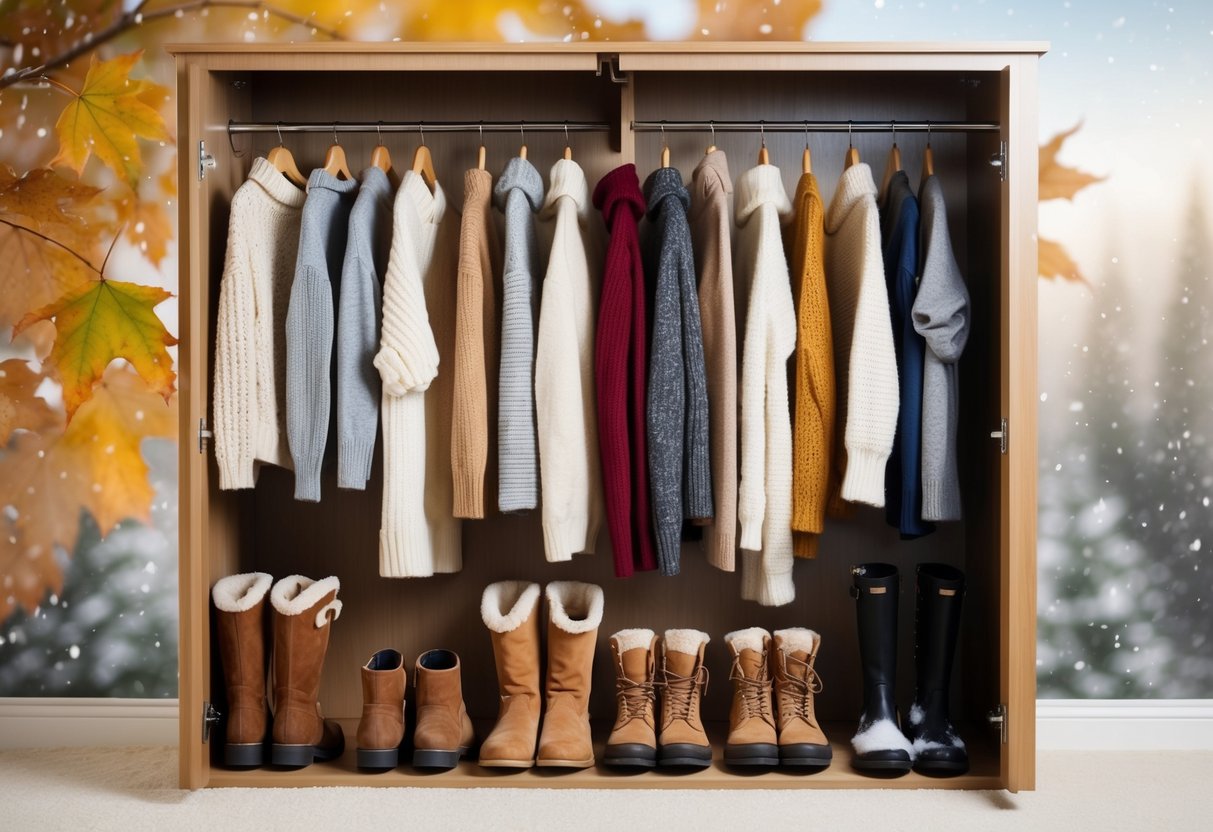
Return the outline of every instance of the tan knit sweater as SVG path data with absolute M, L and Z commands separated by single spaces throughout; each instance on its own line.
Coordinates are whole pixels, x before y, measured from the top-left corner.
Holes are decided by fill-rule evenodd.
M 502 248 L 491 205 L 492 177 L 486 170 L 472 169 L 464 174 L 464 203 L 459 240 L 456 313 L 454 329 L 454 392 L 450 458 L 454 484 L 454 515 L 463 518 L 484 518 L 486 505 L 496 505 L 493 485 L 496 481 L 495 465 L 491 461 L 490 448 L 496 449 L 496 394 L 498 387 L 499 315 Z
M 797 310 L 797 346 L 794 354 L 793 415 L 793 510 L 792 521 L 794 554 L 799 557 L 816 557 L 818 549 L 818 536 L 823 532 L 835 420 L 835 387 L 832 336 L 824 264 L 824 208 L 815 176 L 806 172 L 799 180 L 794 201 L 795 220 L 785 228 L 786 247 L 791 253 L 790 273 Z

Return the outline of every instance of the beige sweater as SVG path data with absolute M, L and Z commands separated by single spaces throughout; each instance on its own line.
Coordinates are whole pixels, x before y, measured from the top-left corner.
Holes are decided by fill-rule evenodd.
M 384 452 L 382 525 L 380 535 L 380 574 L 385 577 L 419 577 L 461 570 L 461 522 L 454 517 L 450 450 L 453 374 L 439 369 L 453 364 L 458 218 L 450 211 L 440 184 L 432 194 L 420 175 L 406 170 L 395 201 L 391 249 L 383 293 L 383 320 L 380 349 L 373 361 L 383 381 L 382 421 Z
M 869 166 L 863 162 L 844 170 L 825 219 L 825 263 L 836 372 L 836 439 L 830 487 L 829 511 L 834 515 L 847 512 L 843 501 L 883 506 L 885 467 L 892 449 L 899 407 L 898 375 L 883 264 L 875 184 Z
M 285 321 L 295 266 L 305 192 L 291 183 L 264 158 L 257 158 L 245 183 L 234 194 L 231 205 L 227 248 L 218 304 L 212 420 L 221 489 L 253 488 L 258 461 L 290 469 L 292 464 L 286 440 L 285 373 Z
M 733 571 L 735 566 L 738 486 L 737 355 L 737 328 L 731 242 L 732 222 L 730 199 L 733 189 L 724 152 L 716 149 L 702 158 L 694 171 L 690 188 L 691 202 L 689 217 L 699 283 L 698 293 L 704 353 L 706 362 L 710 433 L 710 454 L 715 515 L 713 523 L 704 529 L 704 546 L 708 562 L 722 570 Z
M 496 409 L 499 341 L 498 318 L 502 264 L 502 246 L 491 207 L 492 177 L 486 170 L 472 169 L 464 173 L 464 211 L 460 222 L 456 314 L 454 324 L 453 388 L 454 392 L 450 461 L 454 482 L 454 515 L 463 518 L 484 518 L 486 504 L 495 505 L 497 501 L 486 494 L 486 479 L 490 493 L 496 480 L 495 466 L 490 465 L 490 448 L 496 449 Z

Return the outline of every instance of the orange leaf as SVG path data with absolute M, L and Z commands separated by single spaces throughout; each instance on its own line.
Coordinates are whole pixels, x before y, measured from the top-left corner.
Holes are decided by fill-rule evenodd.
M 30 311 L 47 305 L 72 288 L 89 281 L 95 276 L 82 262 L 61 248 L 11 226 L 0 223 L 0 327 L 12 326 Z M 60 225 L 53 232 L 53 238 L 87 257 L 94 250 L 95 240 L 81 229 Z
M 1092 184 L 1102 181 L 1106 178 L 1094 175 L 1058 163 L 1057 157 L 1067 139 L 1074 135 L 1082 126 L 1081 121 L 1072 128 L 1057 134 L 1039 149 L 1039 201 L 1055 199 L 1072 199 L 1079 191 Z
M 3 587 L 0 591 L 0 621 L 5 620 L 19 605 L 31 613 L 39 606 L 47 591 L 62 592 L 63 576 L 51 547 L 40 543 L 29 543 L 10 520 L 3 518 L 0 522 L 0 575 L 3 581 Z
M 55 545 L 63 547 L 69 554 L 74 551 L 79 535 L 80 513 L 89 491 L 89 485 L 80 466 L 59 452 L 57 437 L 42 437 L 32 434 L 18 434 L 0 459 L 0 503 L 8 507 L 0 516 L 0 522 L 13 524 L 11 534 L 19 534 L 25 554 L 36 550 L 49 555 Z M 0 575 L 12 574 L 0 567 Z
M 166 400 L 175 392 L 175 375 L 167 348 L 177 343 L 153 311 L 155 306 L 171 296 L 165 289 L 109 280 L 89 280 L 70 290 L 57 300 L 25 316 L 14 328 L 14 336 L 36 321 L 54 319 L 57 335 L 49 360 L 63 384 L 64 402 L 69 422 L 80 406 L 92 396 L 94 386 L 114 359 L 125 358 L 151 387 Z
M 1041 277 L 1049 279 L 1060 279 L 1085 283 L 1087 282 L 1076 263 L 1069 255 L 1061 244 L 1044 238 L 1038 238 L 1038 271 Z
M 30 370 L 28 364 L 20 359 L 10 359 L 0 362 L 0 447 L 6 446 L 15 430 L 20 429 L 39 432 L 56 424 L 55 414 L 46 401 L 34 395 L 45 377 Z
M 130 242 L 139 247 L 153 264 L 158 264 L 166 257 L 168 244 L 173 235 L 171 221 L 162 204 L 157 201 L 142 200 L 133 192 L 128 191 L 122 198 L 115 203 L 119 223 L 123 225 L 125 235 Z
M 83 226 L 85 222 L 82 213 L 102 190 L 62 176 L 48 168 L 38 168 L 18 177 L 8 165 L 0 165 L 0 214 L 26 218 L 29 226 L 41 231 L 55 225 Z

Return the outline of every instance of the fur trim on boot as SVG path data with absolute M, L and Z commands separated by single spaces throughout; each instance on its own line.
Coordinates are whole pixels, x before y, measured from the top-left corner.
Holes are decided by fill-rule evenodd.
M 499 633 L 512 632 L 528 620 L 535 610 L 540 593 L 540 587 L 537 583 L 522 581 L 503 581 L 490 584 L 482 591 L 481 612 L 483 623 L 491 631 Z
M 693 655 L 697 655 L 700 645 L 710 643 L 710 637 L 707 633 L 693 629 L 668 629 L 664 632 L 663 641 L 665 650 Z
M 655 634 L 653 630 L 640 628 L 620 630 L 611 636 L 618 644 L 619 654 L 635 649 L 648 649 Z
M 339 591 L 341 582 L 335 575 L 321 580 L 314 580 L 301 575 L 292 575 L 277 581 L 271 592 L 271 601 L 274 608 L 278 613 L 288 616 L 301 614 L 309 609 L 330 592 Z M 317 611 L 315 622 L 317 628 L 325 626 L 328 622 L 327 612 L 332 611 L 332 621 L 339 617 L 342 607 L 342 601 L 335 599 Z
M 812 656 L 820 640 L 820 636 L 813 630 L 806 628 L 788 628 L 774 631 L 774 636 L 781 639 L 782 647 L 787 653 L 800 651 Z
M 736 653 L 748 649 L 760 653 L 764 648 L 764 641 L 770 637 L 765 629 L 757 627 L 753 627 L 727 633 L 724 640 Z
M 217 581 L 212 590 L 212 597 L 216 608 L 224 612 L 237 613 L 249 610 L 262 600 L 271 587 L 273 580 L 271 575 L 259 571 L 228 576 Z
M 874 722 L 865 729 L 857 733 L 852 739 L 852 744 L 857 754 L 867 754 L 873 752 L 898 750 L 905 751 L 913 761 L 916 754 L 915 749 L 896 724 L 889 719 L 882 719 Z
M 548 602 L 551 623 L 564 632 L 574 634 L 590 632 L 598 628 L 601 622 L 604 608 L 604 594 L 601 587 L 593 584 L 574 581 L 556 581 L 546 584 L 545 593 Z

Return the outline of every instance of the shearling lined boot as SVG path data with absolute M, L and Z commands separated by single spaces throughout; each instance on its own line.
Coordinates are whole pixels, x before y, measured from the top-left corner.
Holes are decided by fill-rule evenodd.
M 814 696 L 822 690 L 822 682 L 815 668 L 815 662 L 821 639 L 817 632 L 804 628 L 790 628 L 775 631 L 772 655 L 772 671 L 775 693 L 780 761 L 785 766 L 820 768 L 828 766 L 832 758 L 832 749 L 816 718 Z
M 913 759 L 913 748 L 899 727 L 895 699 L 899 577 L 896 566 L 884 563 L 868 563 L 852 567 L 852 596 L 856 601 L 858 632 L 863 681 L 863 707 L 857 732 L 851 740 L 855 753 L 852 762 L 856 769 L 886 772 L 910 771 Z
M 335 598 L 341 585 L 337 577 L 330 577 L 317 581 L 298 574 L 278 580 L 271 592 L 273 611 L 273 717 L 271 760 L 274 765 L 301 767 L 311 764 L 315 760 L 329 760 L 340 756 L 344 748 L 344 735 L 339 724 L 323 717 L 318 697 L 330 632 L 330 624 L 339 617 L 343 603 Z
M 708 671 L 704 663 L 704 653 L 710 638 L 707 633 L 692 629 L 670 629 L 665 631 L 662 643 L 662 662 L 658 678 L 662 693 L 658 759 L 661 766 L 702 768 L 711 765 L 712 750 L 700 717 L 700 700 L 706 693 L 708 682 Z
M 406 674 L 401 653 L 393 649 L 383 649 L 375 653 L 361 669 L 363 700 L 362 714 L 357 731 L 356 763 L 360 768 L 375 769 L 387 769 L 396 767 L 405 731 L 404 700 L 406 685 Z
M 725 748 L 725 761 L 727 765 L 744 766 L 776 766 L 779 762 L 778 740 L 772 705 L 772 685 L 769 666 L 770 636 L 765 630 L 756 627 L 729 633 L 724 638 L 732 654 L 732 666 L 730 678 L 734 683 L 734 692 L 730 715 L 730 728 Z
M 906 722 L 906 733 L 915 751 L 914 770 L 922 773 L 947 776 L 961 775 L 968 770 L 969 764 L 965 742 L 957 735 L 949 716 L 949 688 L 954 657 L 960 629 L 965 577 L 961 571 L 946 564 L 924 563 L 917 566 L 917 588 L 915 657 L 916 671 L 915 697 Z
M 589 714 L 589 702 L 597 631 L 603 616 L 604 596 L 602 588 L 596 585 L 573 581 L 550 582 L 544 590 L 548 603 L 547 658 L 544 716 L 536 762 L 539 766 L 587 768 L 594 764 Z
M 449 650 L 436 649 L 425 652 L 417 659 L 414 674 L 416 710 L 416 726 L 414 734 L 413 766 L 420 768 L 452 769 L 469 752 L 475 740 L 474 727 L 467 713 L 462 693 L 460 661 L 458 655 Z
M 257 766 L 264 762 L 268 729 L 266 689 L 265 600 L 273 579 L 266 573 L 254 572 L 229 576 L 218 580 L 211 591 L 216 613 L 218 647 L 225 681 L 227 704 L 224 752 L 224 764 L 230 766 Z
M 653 767 L 658 763 L 655 730 L 655 693 L 654 680 L 657 638 L 651 629 L 627 629 L 616 633 L 609 640 L 616 676 L 617 717 L 607 742 L 603 763 L 609 766 L 628 767 Z
M 540 617 L 538 613 L 540 590 L 539 584 L 520 581 L 504 581 L 487 585 L 482 595 L 481 616 L 491 636 L 499 686 L 500 704 L 496 725 L 480 747 L 479 764 L 488 767 L 527 768 L 534 765 L 541 709 L 540 670 Z

